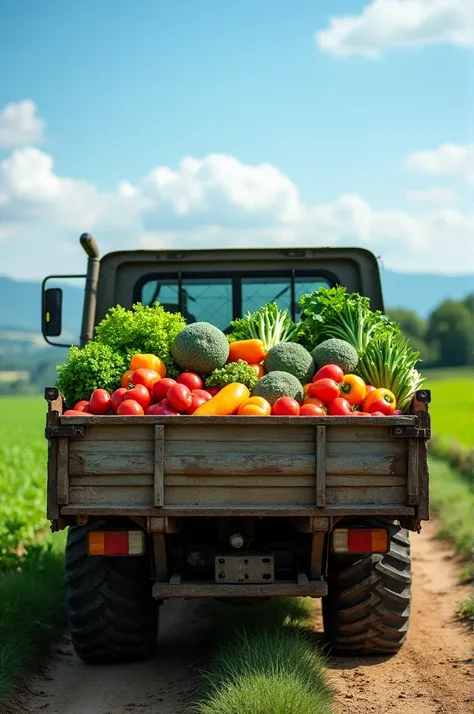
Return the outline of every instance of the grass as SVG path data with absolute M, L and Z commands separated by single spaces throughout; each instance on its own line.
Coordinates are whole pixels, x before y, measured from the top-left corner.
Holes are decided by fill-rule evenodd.
M 310 626 L 312 611 L 311 600 L 303 599 L 286 600 L 282 599 L 259 604 L 252 607 L 242 607 L 222 606 L 220 617 L 216 629 L 223 644 L 217 650 L 210 673 L 206 675 L 203 697 L 196 707 L 197 714 L 296 714 L 328 714 L 331 710 L 333 692 L 327 680 L 324 657 L 312 633 Z
M 439 537 L 451 540 L 457 553 L 466 559 L 470 557 L 472 545 L 472 524 L 474 520 L 474 501 L 469 484 L 453 469 L 446 463 L 431 456 L 430 463 L 430 500 L 432 511 L 439 517 L 440 523 Z
M 470 595 L 465 601 L 460 604 L 458 611 L 458 615 L 463 619 L 470 620 L 474 620 L 474 595 Z
M 430 405 L 433 430 L 441 439 L 454 439 L 466 447 L 472 447 L 474 443 L 474 369 L 468 370 L 461 369 L 455 370 L 439 370 L 426 372 L 427 379 L 425 385 L 432 393 L 432 401 Z
M 22 680 L 28 675 L 28 671 L 54 637 L 57 627 L 64 622 L 63 569 L 64 533 L 53 535 L 48 533 L 49 523 L 46 518 L 46 459 L 47 449 L 44 432 L 46 404 L 42 399 L 25 397 L 2 397 L 0 415 L 0 579 L 0 712 L 6 710 Z

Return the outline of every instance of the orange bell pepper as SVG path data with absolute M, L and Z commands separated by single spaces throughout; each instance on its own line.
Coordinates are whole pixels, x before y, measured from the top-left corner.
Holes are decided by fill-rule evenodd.
M 161 378 L 166 377 L 166 366 L 160 358 L 152 354 L 137 354 L 132 357 L 130 364 L 130 369 L 134 371 L 142 368 L 157 371 Z
M 363 403 L 366 397 L 367 389 L 364 380 L 359 376 L 352 374 L 346 374 L 343 378 L 340 388 L 341 397 L 345 399 L 352 405 L 359 405 Z
M 303 385 L 304 396 L 305 398 L 308 397 L 308 391 L 311 385 L 311 383 L 310 383 Z
M 262 362 L 266 356 L 266 351 L 263 342 L 259 339 L 250 339 L 248 340 L 242 340 L 234 342 L 229 345 L 229 362 L 236 362 L 241 359 L 252 365 Z
M 366 397 L 363 403 L 363 411 L 371 413 L 376 412 L 380 412 L 386 415 L 391 415 L 396 408 L 397 402 L 395 395 L 390 390 L 383 388 L 379 388 L 371 391 L 369 393 Z
M 271 414 L 271 406 L 269 402 L 263 398 L 258 396 L 256 397 L 252 397 L 248 399 L 241 404 L 238 409 L 238 414 L 242 416 L 267 416 Z
M 259 379 L 264 376 L 265 376 L 266 372 L 264 366 L 261 364 L 250 364 L 249 366 L 254 370 L 256 374 Z
M 129 369 L 122 375 L 121 380 L 121 387 L 124 388 L 128 388 L 131 383 L 131 378 L 135 370 L 131 369 Z
M 210 400 L 201 405 L 194 413 L 194 416 L 228 416 L 236 413 L 240 405 L 250 397 L 250 393 L 248 389 L 244 384 L 238 383 L 233 383 L 224 387 Z

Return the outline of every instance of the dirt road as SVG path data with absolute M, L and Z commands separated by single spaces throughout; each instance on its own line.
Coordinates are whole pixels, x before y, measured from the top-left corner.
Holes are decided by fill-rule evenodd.
M 467 589 L 456 586 L 458 568 L 450 559 L 449 554 L 434 538 L 434 524 L 425 524 L 421 536 L 412 535 L 414 590 L 412 619 L 407 643 L 398 655 L 391 659 L 335 659 L 330 662 L 331 677 L 338 692 L 336 703 L 337 714 L 465 714 L 472 711 L 469 701 L 469 634 L 453 617 L 456 604 L 465 596 Z M 46 714 L 186 714 L 191 712 L 190 703 L 195 696 L 200 669 L 207 664 L 211 647 L 211 631 L 215 604 L 174 602 L 163 608 L 159 654 L 149 662 L 132 665 L 89 667 L 76 658 L 66 637 L 58 646 L 51 660 L 29 686 L 30 693 L 24 705 L 14 714 Z M 319 613 L 316 617 L 316 628 L 322 627 Z

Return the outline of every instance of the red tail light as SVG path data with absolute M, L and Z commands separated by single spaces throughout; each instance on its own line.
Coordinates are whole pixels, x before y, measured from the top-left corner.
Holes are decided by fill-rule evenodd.
M 129 555 L 142 555 L 145 551 L 145 541 L 143 532 L 139 530 L 131 530 L 129 531 L 91 531 L 88 535 L 88 546 L 87 551 L 90 556 L 104 555 L 112 556 Z
M 343 554 L 387 553 L 390 548 L 390 539 L 388 530 L 383 528 L 337 528 L 333 531 L 332 538 L 332 549 L 334 553 Z

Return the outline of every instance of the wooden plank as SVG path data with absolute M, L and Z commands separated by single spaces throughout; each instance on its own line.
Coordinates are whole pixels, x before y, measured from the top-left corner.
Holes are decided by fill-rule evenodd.
M 316 505 L 320 508 L 326 506 L 326 474 L 327 470 L 326 453 L 326 426 L 316 426 L 316 460 L 315 464 L 316 488 Z
M 287 475 L 256 475 L 252 474 L 240 475 L 227 475 L 223 476 L 219 475 L 173 475 L 165 474 L 165 487 L 188 487 L 201 488 L 205 487 L 227 489 L 229 490 L 229 498 L 231 499 L 233 489 L 277 488 L 286 489 L 290 489 L 304 487 L 310 487 L 314 485 L 314 476 L 304 475 L 292 475 L 290 479 Z
M 206 442 L 211 445 L 217 442 L 232 443 L 233 446 L 242 442 L 251 444 L 250 451 L 253 451 L 256 444 L 267 444 L 274 446 L 275 442 L 292 444 L 301 442 L 312 443 L 313 428 L 299 421 L 299 426 L 294 425 L 290 432 L 283 435 L 277 424 L 268 425 L 266 416 L 264 419 L 256 417 L 259 421 L 251 426 L 243 423 L 238 419 L 237 423 L 230 423 L 225 420 L 233 417 L 221 417 L 221 421 L 217 423 L 198 423 L 194 424 L 184 423 L 180 418 L 168 426 L 166 440 L 175 451 L 181 451 L 180 446 L 186 447 L 190 444 L 200 444 Z
M 90 486 L 107 488 L 110 486 L 133 487 L 153 487 L 154 483 L 154 475 L 151 473 L 146 475 L 118 474 L 95 475 L 89 476 L 70 476 L 69 483 L 70 487 Z
M 164 426 L 160 425 L 155 425 L 154 430 L 154 445 L 155 449 L 154 454 L 154 500 L 153 502 L 156 507 L 162 507 L 164 504 L 164 493 L 165 489 L 164 484 Z
M 87 429 L 85 438 L 88 445 L 94 442 L 138 442 L 143 441 L 148 442 L 150 450 L 153 448 L 153 424 L 143 424 L 138 417 L 135 422 L 127 425 L 111 424 L 104 424 L 99 422 L 92 426 L 89 424 Z M 107 450 L 110 447 L 106 445 Z
M 76 504 L 85 504 L 123 507 L 121 506 L 131 507 L 144 506 L 153 507 L 154 492 L 153 486 L 147 487 L 142 486 L 134 487 L 113 486 L 107 487 L 77 486 L 69 488 L 69 502 L 71 505 Z
M 154 473 L 154 456 L 152 452 L 144 453 L 135 453 L 121 452 L 113 453 L 105 450 L 101 452 L 88 452 L 86 442 L 82 451 L 71 454 L 69 461 L 69 469 L 71 476 L 91 476 L 95 475 L 99 476 L 109 474 L 132 474 L 142 475 Z
M 50 520 L 59 519 L 59 510 L 57 496 L 58 462 L 58 439 L 53 439 L 48 441 L 47 483 L 47 518 Z
M 311 487 L 305 488 L 282 489 L 278 487 L 235 489 L 219 489 L 208 487 L 197 488 L 193 487 L 166 487 L 165 496 L 167 505 L 188 506 L 219 506 L 223 508 L 233 508 L 237 506 L 246 506 L 251 503 L 255 503 L 268 506 L 273 505 L 277 506 L 284 505 L 309 505 L 314 503 L 314 487 L 312 483 Z
M 387 439 L 383 440 L 351 441 L 350 446 L 350 452 L 353 454 L 377 453 L 379 455 L 395 456 L 407 453 L 406 439 Z M 348 452 L 347 442 L 342 440 L 334 440 L 326 442 L 326 450 L 327 456 L 331 456 L 345 454 Z
M 64 437 L 58 438 L 58 448 L 57 461 L 58 465 L 57 470 L 57 503 L 60 505 L 68 505 L 69 479 L 68 448 L 69 447 L 68 438 Z
M 327 584 L 323 579 L 300 584 L 293 582 L 285 582 L 279 581 L 269 584 L 235 584 L 229 585 L 201 582 L 159 583 L 153 585 L 152 594 L 155 599 L 180 598 L 207 598 L 266 597 L 321 597 L 327 595 Z
M 406 477 L 403 475 L 392 476 L 394 475 L 367 474 L 347 475 L 332 474 L 326 476 L 326 487 L 344 487 L 357 489 L 361 487 L 378 488 L 385 488 L 391 486 L 406 486 Z
M 353 454 L 349 447 L 346 454 L 338 454 L 327 457 L 326 471 L 328 475 L 332 474 L 359 475 L 357 474 L 403 475 L 407 473 L 407 464 L 405 454 L 388 455 L 375 452 L 371 452 L 364 454 Z
M 419 449 L 418 439 L 410 438 L 408 442 L 407 469 L 407 503 L 410 505 L 416 505 L 419 499 L 418 486 L 419 467 L 418 463 Z
M 395 486 L 395 487 L 380 488 L 376 489 L 372 488 L 346 488 L 338 487 L 326 489 L 327 504 L 342 505 L 353 505 L 390 504 L 395 504 L 404 505 L 406 500 L 406 487 Z
M 127 453 L 146 453 L 153 456 L 153 448 L 154 444 L 153 437 L 153 432 L 150 432 L 150 438 L 144 439 L 135 439 L 128 434 L 128 430 L 124 431 L 122 439 L 117 432 L 121 430 L 115 429 L 115 440 L 105 439 L 76 439 L 70 441 L 70 456 L 81 455 L 85 452 L 91 454 L 106 453 L 104 454 Z
M 353 420 L 351 424 L 337 425 L 331 422 L 327 425 L 327 435 L 326 437 L 328 444 L 335 441 L 344 443 L 351 442 L 368 442 L 372 444 L 375 442 L 387 442 L 389 439 L 388 425 L 381 425 L 377 424 L 371 425 L 366 424 L 363 418 L 348 417 Z M 385 419 L 390 419 L 393 417 L 388 417 Z M 397 426 L 393 422 L 392 426 Z
M 61 507 L 61 515 L 70 515 L 83 514 L 93 516 L 97 515 L 137 517 L 155 517 L 158 513 L 169 518 L 234 516 L 239 517 L 265 516 L 280 517 L 326 517 L 387 515 L 388 516 L 412 516 L 415 512 L 414 507 L 402 506 L 391 504 L 330 506 L 323 509 L 318 509 L 313 505 L 309 507 L 285 506 L 275 506 L 269 507 L 256 504 L 249 504 L 243 507 L 227 508 L 194 506 L 185 508 L 166 505 L 159 510 L 151 506 L 141 505 L 124 505 L 116 506 L 105 504 L 98 505 L 78 503 Z
M 155 424 L 172 425 L 178 421 L 177 417 L 145 416 L 140 417 L 111 415 L 99 416 L 92 415 L 84 417 L 73 416 L 61 417 L 61 424 L 97 425 L 125 425 L 129 426 L 136 425 L 138 419 L 141 425 Z M 280 428 L 291 426 L 300 428 L 306 426 L 314 427 L 320 425 L 337 425 L 354 426 L 353 417 L 338 416 L 310 417 L 270 416 L 265 418 L 265 425 L 271 425 Z M 207 416 L 203 417 L 191 416 L 180 416 L 178 424 L 195 426 L 200 425 L 249 425 L 253 427 L 257 425 L 262 425 L 262 417 L 224 416 Z M 375 417 L 368 417 L 365 421 L 368 428 L 376 428 L 382 425 L 390 426 L 407 425 L 413 425 L 417 423 L 417 417 L 412 415 L 403 415 L 401 416 Z

